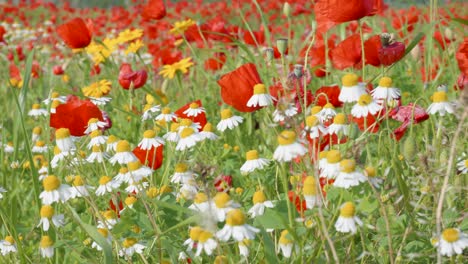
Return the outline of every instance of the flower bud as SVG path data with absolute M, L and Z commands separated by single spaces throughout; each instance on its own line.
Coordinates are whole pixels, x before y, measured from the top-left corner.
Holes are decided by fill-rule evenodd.
M 283 6 L 283 12 L 284 16 L 289 17 L 291 17 L 292 12 L 290 4 L 287 2 L 285 2 Z
M 288 47 L 288 39 L 284 38 L 280 38 L 279 40 L 278 38 L 276 42 L 279 53 L 283 56 L 285 53 Z

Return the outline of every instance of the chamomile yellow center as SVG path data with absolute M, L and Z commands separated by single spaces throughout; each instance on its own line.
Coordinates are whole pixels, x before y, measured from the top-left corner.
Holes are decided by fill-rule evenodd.
M 224 192 L 219 192 L 215 195 L 214 200 L 215 204 L 217 208 L 225 208 L 227 204 L 230 200 L 230 196 L 226 193 Z
M 108 220 L 115 219 L 117 218 L 115 217 L 117 217 L 115 212 L 112 210 L 108 210 L 104 212 L 103 215 L 104 219 Z
M 350 218 L 354 216 L 355 214 L 355 205 L 351 202 L 347 202 L 341 207 L 340 211 L 340 215 L 341 217 Z
M 325 104 L 323 108 L 326 109 L 334 109 L 334 107 L 332 103 L 328 103 L 326 104 Z
M 130 150 L 130 145 L 128 141 L 124 140 L 120 140 L 117 144 L 116 148 L 116 152 L 129 152 Z
M 5 239 L 5 241 L 9 242 L 10 244 L 14 244 L 15 242 L 14 238 L 11 236 L 6 236 Z
M 190 136 L 194 133 L 194 130 L 190 127 L 184 127 L 180 134 L 181 139 L 182 138 L 186 138 Z
M 293 131 L 286 130 L 288 131 L 283 131 L 279 136 L 278 134 L 277 140 L 280 146 L 281 145 L 289 145 L 294 143 L 296 139 L 296 133 Z
M 227 213 L 226 222 L 227 225 L 231 226 L 235 226 L 244 225 L 246 221 L 246 218 L 244 213 L 239 209 L 233 209 Z
M 54 208 L 52 206 L 48 205 L 43 205 L 40 210 L 40 214 L 41 218 L 46 218 L 51 219 L 53 217 L 54 213 Z
M 196 226 L 192 228 L 191 228 L 189 232 L 190 239 L 194 241 L 198 241 L 200 236 L 203 231 L 204 233 L 204 231 L 201 227 L 197 226 Z
M 355 169 L 356 164 L 355 160 L 351 159 L 345 159 L 340 162 L 341 171 L 346 173 L 350 173 L 354 171 Z
M 467 158 L 464 162 L 464 165 L 467 169 L 468 167 L 468 160 Z
M 91 132 L 90 135 L 91 138 L 94 138 L 102 135 L 102 132 L 99 130 L 95 130 Z
M 171 113 L 171 109 L 168 107 L 164 107 L 161 112 L 161 113 L 166 115 Z
M 289 231 L 287 230 L 283 230 L 281 233 L 280 240 L 279 238 L 279 243 L 284 245 L 293 243 L 293 240 L 289 239 L 288 237 Z
M 327 156 L 328 152 L 326 149 L 325 151 L 321 151 L 319 154 L 319 159 L 325 159 Z
M 198 204 L 202 203 L 207 201 L 208 199 L 207 195 L 204 193 L 200 192 L 196 194 L 194 200 L 195 203 Z
M 127 238 L 123 241 L 122 246 L 125 248 L 129 248 L 136 244 L 137 243 L 137 239 L 135 238 Z
M 317 193 L 315 179 L 313 176 L 307 176 L 304 182 L 303 189 L 303 194 L 306 195 L 316 195 Z
M 223 109 L 221 112 L 221 119 L 223 120 L 231 118 L 233 115 L 231 110 L 229 109 Z
M 125 204 L 128 206 L 133 205 L 137 200 L 137 198 L 133 196 L 128 196 L 130 197 L 125 198 Z
M 40 104 L 34 104 L 31 106 L 33 107 L 31 108 L 35 110 L 40 109 Z
M 104 228 L 99 228 L 97 229 L 98 233 L 100 233 L 103 237 L 107 238 L 105 237 L 108 237 L 108 230 Z
M 338 113 L 334 118 L 334 124 L 343 125 L 346 123 L 346 118 L 345 114 L 341 113 Z
M 58 98 L 59 97 L 59 93 L 58 92 L 54 92 L 51 94 L 51 98 Z
M 192 103 L 188 106 L 192 109 L 198 109 L 200 107 L 198 103 L 194 102 L 195 103 Z
M 182 173 L 186 172 L 188 168 L 187 164 L 183 163 L 180 163 L 176 164 L 175 168 L 175 172 L 178 173 Z
M 375 177 L 376 175 L 376 169 L 373 167 L 369 166 L 365 168 L 366 175 L 369 177 Z
M 168 193 L 172 192 L 172 188 L 171 187 L 167 185 L 163 185 L 160 189 L 160 191 L 159 189 L 160 194 Z
M 355 74 L 347 74 L 342 77 L 342 83 L 344 87 L 349 87 L 356 86 L 358 83 L 358 76 Z
M 44 179 L 43 182 L 43 186 L 45 190 L 46 191 L 53 191 L 58 189 L 61 183 L 59 179 L 55 176 L 54 175 L 50 175 Z
M 432 101 L 435 103 L 446 102 L 448 101 L 448 98 L 446 92 L 442 91 L 438 91 L 434 93 L 432 97 Z
M 358 100 L 358 104 L 362 106 L 364 106 L 369 105 L 372 101 L 372 96 L 368 94 L 364 94 L 360 96 Z
M 318 105 L 314 106 L 311 108 L 311 115 L 314 115 L 319 113 L 322 109 L 322 107 L 320 106 L 316 106 Z
M 90 118 L 88 121 L 88 126 L 92 124 L 97 123 L 99 121 L 98 118 Z
M 36 128 L 35 126 L 32 132 L 33 134 L 38 135 L 42 134 L 42 128 L 38 126 Z
M 202 231 L 199 236 L 198 240 L 200 243 L 204 243 L 209 239 L 213 237 L 213 234 L 210 232 L 206 231 Z
M 73 186 L 82 186 L 84 185 L 84 181 L 82 177 L 78 175 L 74 177 L 73 182 Z
M 306 126 L 309 127 L 313 127 L 317 125 L 319 121 L 318 122 L 318 118 L 314 115 L 311 115 L 306 118 Z
M 388 88 L 392 86 L 392 79 L 389 77 L 382 77 L 379 82 L 379 86 L 384 88 Z
M 112 135 L 111 135 L 108 137 L 107 144 L 111 144 L 115 142 L 117 142 L 118 138 L 116 136 Z
M 43 248 L 48 248 L 52 246 L 54 242 L 53 241 L 49 236 L 43 236 L 41 239 L 40 243 L 40 247 Z
M 64 139 L 70 137 L 70 133 L 69 129 L 65 128 L 60 128 L 56 131 L 55 136 L 56 134 L 56 139 Z
M 108 176 L 102 176 L 99 181 L 100 186 L 101 185 L 104 185 L 108 183 L 112 180 L 112 178 Z
M 156 132 L 153 130 L 146 130 L 143 135 L 144 138 L 150 139 L 155 137 L 156 136 Z
M 59 100 L 53 100 L 51 106 L 52 109 L 54 109 L 58 107 L 61 103 Z
M 38 140 L 35 144 L 35 146 L 40 147 L 44 147 L 45 146 L 45 142 L 41 140 Z
M 119 173 L 122 174 L 126 174 L 128 171 L 129 170 L 125 167 L 123 167 L 119 169 Z
M 59 147 L 57 146 L 55 146 L 54 149 L 54 155 L 57 155 L 61 153 L 61 151 Z
M 341 159 L 341 155 L 339 151 L 337 150 L 329 150 L 326 157 L 328 163 L 336 163 L 340 161 Z
M 150 104 L 146 104 L 143 109 L 144 113 L 145 112 L 152 108 L 152 105 Z
M 170 131 L 173 132 L 177 132 L 177 131 L 180 126 L 180 124 L 178 123 L 172 123 L 170 127 Z
M 192 125 L 193 121 L 192 123 L 192 120 L 186 118 L 184 119 L 183 119 L 179 122 L 181 126 L 188 126 Z
M 453 228 L 447 228 L 449 229 L 445 229 L 442 233 L 442 238 L 446 241 L 450 243 L 451 243 L 455 242 L 459 240 L 459 231 Z
M 254 93 L 255 95 L 262 94 L 266 94 L 266 86 L 263 84 L 256 84 L 254 87 Z
M 247 152 L 246 153 L 246 160 L 250 161 L 251 160 L 255 160 L 259 158 L 257 150 L 251 150 Z
M 92 148 L 92 152 L 101 152 L 101 146 L 99 145 L 93 145 Z
M 133 162 L 130 162 L 127 164 L 129 172 L 130 171 L 134 171 L 138 170 L 142 166 L 140 161 L 138 160 L 137 160 Z M 125 171 L 124 173 L 126 173 Z
M 266 201 L 266 197 L 263 191 L 258 191 L 254 193 L 253 198 L 253 203 L 255 204 L 262 203 Z
M 203 129 L 204 132 L 211 132 L 213 131 L 213 127 L 211 123 L 206 123 Z

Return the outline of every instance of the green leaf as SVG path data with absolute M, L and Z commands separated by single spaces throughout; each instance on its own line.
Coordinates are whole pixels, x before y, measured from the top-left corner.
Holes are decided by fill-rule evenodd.
M 279 212 L 287 212 L 287 210 L 285 211 L 278 210 L 278 208 L 275 209 L 277 210 L 269 210 L 267 209 L 264 215 L 255 218 L 255 224 L 262 227 L 266 229 L 285 229 L 287 225 L 287 215 L 278 213 Z
M 460 18 L 453 18 L 452 21 L 454 21 L 464 25 L 468 25 L 468 20 Z
M 358 205 L 358 211 L 364 212 L 365 213 L 370 214 L 376 210 L 379 206 L 379 205 L 378 201 L 374 199 L 371 203 L 368 198 L 366 198 L 362 200 L 361 201 Z
M 276 255 L 274 243 L 271 238 L 269 234 L 263 229 L 262 228 L 261 232 L 263 240 L 265 256 L 267 264 L 268 263 L 279 263 L 279 260 L 278 260 Z

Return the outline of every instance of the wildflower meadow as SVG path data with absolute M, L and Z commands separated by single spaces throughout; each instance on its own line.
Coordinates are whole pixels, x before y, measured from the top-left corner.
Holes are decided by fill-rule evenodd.
M 87 6 L 94 1 L 82 1 L 79 6 L 66 1 L 10 0 L 0 4 L 0 263 L 401 263 L 468 263 L 468 229 L 467 210 L 468 136 L 468 3 L 464 1 L 414 1 L 352 0 L 300 0 L 294 1 L 252 0 L 212 1 L 131 0 L 108 8 Z

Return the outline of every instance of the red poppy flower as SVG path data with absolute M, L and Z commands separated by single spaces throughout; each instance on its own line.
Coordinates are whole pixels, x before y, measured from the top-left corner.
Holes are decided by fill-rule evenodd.
M 204 65 L 205 69 L 209 70 L 216 71 L 222 68 L 226 60 L 226 56 L 224 52 L 216 52 L 213 57 L 206 60 Z
M 464 90 L 464 88 L 468 87 L 468 76 L 467 76 L 462 73 L 460 73 L 459 78 L 458 76 L 457 82 L 454 88 L 456 89 L 454 90 Z
M 0 43 L 5 43 L 6 45 L 5 39 L 4 41 L 4 36 L 6 33 L 6 31 L 4 27 L 0 25 Z
M 90 44 L 92 37 L 91 33 L 83 19 L 79 18 L 75 18 L 68 22 L 57 27 L 57 33 L 61 39 L 65 42 L 66 45 L 73 49 L 85 48 Z
M 99 65 L 100 64 L 96 64 L 92 65 L 92 66 L 90 70 L 90 76 L 99 75 L 101 71 L 101 69 Z
M 365 63 L 365 64 L 370 65 L 377 67 L 381 65 L 381 63 L 379 57 L 379 50 L 382 46 L 381 41 L 381 37 L 378 35 L 376 35 L 371 37 L 364 42 Z
M 121 212 L 124 208 L 123 203 L 120 196 L 120 192 L 118 192 L 115 200 L 114 202 L 114 198 L 111 198 L 109 201 L 109 205 L 110 209 L 116 213 L 118 218 L 120 218 L 120 214 Z M 118 210 L 116 205 L 116 204 L 118 204 Z
M 298 194 L 294 191 L 288 191 L 288 198 L 291 203 L 293 203 L 298 213 L 302 216 L 303 216 L 305 210 L 307 209 L 305 200 L 300 197 L 302 196 Z
M 132 151 L 134 155 L 138 158 L 141 163 L 144 164 L 154 170 L 155 170 L 161 167 L 163 160 L 163 153 L 164 145 L 161 145 L 156 148 L 152 147 L 151 149 L 147 150 L 143 150 L 139 147 L 137 147 Z
M 315 95 L 317 99 L 316 104 L 323 107 L 326 103 L 330 103 L 335 107 L 341 107 L 343 103 L 338 99 L 341 90 L 338 85 L 333 85 L 331 86 L 323 86 L 316 91 Z
M 317 1 L 315 7 L 316 13 L 320 13 L 320 15 L 326 18 L 330 21 L 337 23 L 341 23 L 360 19 L 366 16 L 374 15 L 377 11 L 375 5 L 378 2 L 374 0 L 321 0 Z
M 56 65 L 54 66 L 53 67 L 53 74 L 56 75 L 60 75 L 64 74 L 64 71 L 62 66 L 60 65 Z
M 232 176 L 228 175 L 220 175 L 214 179 L 214 186 L 218 192 L 227 192 L 231 189 L 232 185 Z
M 182 118 L 186 118 L 190 119 L 195 123 L 199 123 L 201 127 L 202 130 L 205 125 L 206 125 L 207 121 L 206 115 L 205 112 L 198 114 L 196 117 L 192 116 L 186 116 L 188 115 L 183 113 L 193 105 L 191 104 L 195 104 L 199 106 L 197 107 L 202 107 L 202 103 L 201 100 L 197 100 L 189 103 L 188 103 L 180 108 L 174 112 L 178 117 Z
M 468 76 L 468 37 L 466 38 L 464 38 L 464 40 L 457 51 L 456 55 L 456 59 L 458 63 L 459 68 L 461 72 L 462 73 L 467 76 Z
M 133 85 L 133 89 L 137 89 L 140 88 L 145 85 L 148 76 L 146 71 L 145 70 L 133 71 L 130 64 L 126 63 L 123 63 L 120 68 L 118 79 L 119 83 L 122 87 L 123 88 L 127 90 Z
M 332 49 L 330 54 L 333 66 L 337 69 L 342 70 L 351 67 L 356 67 L 361 61 L 361 53 L 362 55 L 360 35 L 356 34 L 347 38 L 336 46 L 336 47 Z
M 98 107 L 89 100 L 81 100 L 76 96 L 72 95 L 67 98 L 67 101 L 64 103 L 59 105 L 56 109 L 56 113 L 50 115 L 50 126 L 57 129 L 62 128 L 67 128 L 70 130 L 70 134 L 74 136 L 83 136 L 89 121 L 92 118 L 96 118 L 101 121 L 106 122 L 101 111 Z
M 381 63 L 385 66 L 389 66 L 398 61 L 404 56 L 405 52 L 405 44 L 401 42 L 395 42 L 391 43 L 390 40 L 390 36 L 386 34 L 381 36 L 381 40 L 382 46 L 379 50 L 378 55 L 379 58 Z
M 237 110 L 241 112 L 251 112 L 257 110 L 261 108 L 260 106 L 254 107 L 247 107 L 247 102 L 252 96 L 254 92 L 254 86 L 258 84 L 262 84 L 260 77 L 254 63 L 248 63 L 241 66 L 235 70 L 224 75 L 218 80 L 218 83 L 221 87 L 221 96 L 224 102 L 229 105 L 233 107 Z
M 378 118 L 372 115 L 368 114 L 366 117 L 362 117 L 358 118 L 351 116 L 348 117 L 348 119 L 352 119 L 358 126 L 358 128 L 362 131 L 368 131 L 372 133 L 377 133 L 379 129 L 379 125 Z
M 252 31 L 252 32 L 246 30 L 245 32 L 244 30 L 244 42 L 247 44 L 254 46 L 259 46 L 263 45 L 265 41 L 265 37 L 264 32 L 263 30 L 256 31 Z
M 21 81 L 22 79 L 19 68 L 14 64 L 10 64 L 9 67 L 9 71 L 10 79 L 13 79 L 17 81 Z
M 143 18 L 148 19 L 160 20 L 166 16 L 166 9 L 163 0 L 149 0 L 147 4 L 143 7 L 142 14 L 141 14 Z

